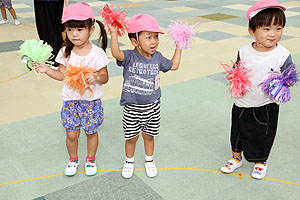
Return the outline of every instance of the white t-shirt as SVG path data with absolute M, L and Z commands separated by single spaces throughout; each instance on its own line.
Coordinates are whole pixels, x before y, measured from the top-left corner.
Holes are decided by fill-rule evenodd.
M 64 55 L 65 47 L 62 48 L 59 52 L 55 60 L 59 63 L 67 67 L 68 68 L 69 64 L 73 66 L 81 67 L 84 66 L 88 66 L 96 69 L 97 71 L 104 67 L 110 62 L 106 55 L 106 54 L 103 49 L 96 46 L 96 45 L 92 44 L 92 47 L 90 52 L 85 56 L 80 56 L 76 55 L 72 50 L 69 58 L 65 58 Z M 90 85 L 90 87 L 93 91 L 93 95 L 90 95 L 89 89 L 85 89 L 84 94 L 82 95 L 77 91 L 65 84 L 62 90 L 62 97 L 63 101 L 76 100 L 88 100 L 90 101 L 101 98 L 103 96 L 102 85 L 95 83 L 94 85 Z
M 243 97 L 239 98 L 235 98 L 235 104 L 239 107 L 259 107 L 271 103 L 275 102 L 269 96 L 265 95 L 260 85 L 264 81 L 268 78 L 272 69 L 277 72 L 281 72 L 281 68 L 285 64 L 287 59 L 290 58 L 290 52 L 278 43 L 276 48 L 270 51 L 266 52 L 257 52 L 252 46 L 252 42 L 240 48 L 239 53 L 240 60 L 245 61 L 245 67 L 250 70 L 249 73 L 249 79 L 251 82 L 251 86 L 249 90 Z

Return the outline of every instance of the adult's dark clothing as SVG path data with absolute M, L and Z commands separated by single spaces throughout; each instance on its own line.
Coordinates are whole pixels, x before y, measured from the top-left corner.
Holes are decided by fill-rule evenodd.
M 62 31 L 61 20 L 63 12 L 64 0 L 34 0 L 35 19 L 36 23 L 37 31 L 40 39 L 46 42 L 53 48 L 53 52 L 52 52 L 54 56 L 51 61 L 54 61 L 57 54 L 61 47 L 63 42 L 62 35 L 61 36 Z

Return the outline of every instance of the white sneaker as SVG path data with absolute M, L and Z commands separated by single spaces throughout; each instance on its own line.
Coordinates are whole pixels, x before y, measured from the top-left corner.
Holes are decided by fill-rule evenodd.
M 156 176 L 157 176 L 157 169 L 153 160 L 151 161 L 145 161 L 145 165 L 146 173 L 148 177 L 152 178 Z
M 77 173 L 77 169 L 79 165 L 79 161 L 78 163 L 74 161 L 70 161 L 67 166 L 64 173 L 65 173 L 66 176 L 72 176 L 76 174 Z
M 134 166 L 134 162 L 128 162 L 126 160 L 122 170 L 122 174 L 123 178 L 129 179 L 130 178 L 133 176 Z
M 226 173 L 231 173 L 237 169 L 238 168 L 242 166 L 242 160 L 239 161 L 233 158 L 229 160 L 219 169 L 223 172 Z
M 6 19 L 4 19 L 0 21 L 0 24 L 8 24 L 10 22 Z
M 16 26 L 20 25 L 20 22 L 16 19 L 15 18 L 14 22 Z
M 85 165 L 85 173 L 87 176 L 91 176 L 96 174 L 97 173 L 97 169 L 96 162 L 92 160 L 89 160 L 89 162 L 86 162 Z
M 263 179 L 265 177 L 267 170 L 267 162 L 262 163 L 260 162 L 259 162 L 255 164 L 253 169 L 252 176 L 253 178 L 258 179 Z

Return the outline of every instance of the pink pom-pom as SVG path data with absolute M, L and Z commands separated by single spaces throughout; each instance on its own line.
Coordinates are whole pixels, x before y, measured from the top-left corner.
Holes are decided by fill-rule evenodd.
M 120 37 L 125 34 L 125 30 L 127 26 L 127 20 L 126 15 L 127 17 L 127 12 L 124 10 L 120 12 L 119 5 L 118 5 L 116 10 L 114 10 L 112 3 L 111 6 L 111 10 L 108 5 L 109 4 L 105 4 L 103 8 L 104 9 L 100 9 L 99 13 L 104 19 L 104 25 L 109 28 L 113 26 L 116 26 L 117 28 L 117 32 Z
M 248 74 L 249 70 L 245 67 L 245 62 L 244 62 L 240 60 L 238 63 L 236 63 L 232 62 L 233 66 L 233 68 L 227 65 L 228 64 L 223 64 L 220 62 L 223 67 L 226 71 L 227 74 L 226 79 L 227 79 L 229 84 L 230 84 L 230 90 L 232 94 L 232 97 L 241 97 L 245 95 L 248 91 L 251 86 L 251 83 L 249 79 L 248 78 Z
M 194 25 L 194 26 L 190 28 L 188 24 L 178 21 L 173 21 L 168 27 L 170 36 L 173 41 L 181 50 L 184 49 L 189 49 L 192 42 L 192 36 L 195 34 L 194 29 L 197 26 L 201 24 L 199 22 Z

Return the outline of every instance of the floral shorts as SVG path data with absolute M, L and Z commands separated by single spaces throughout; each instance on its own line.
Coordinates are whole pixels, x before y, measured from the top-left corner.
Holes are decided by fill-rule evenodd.
M 84 130 L 86 134 L 91 134 L 95 133 L 102 123 L 103 121 L 103 112 L 102 103 L 100 99 L 96 99 L 98 100 L 89 101 L 85 100 L 79 100 L 65 101 L 63 102 L 63 106 L 61 110 L 61 117 L 63 126 L 66 130 L 67 131 L 74 131 L 80 129 L 81 126 L 83 130 Z

